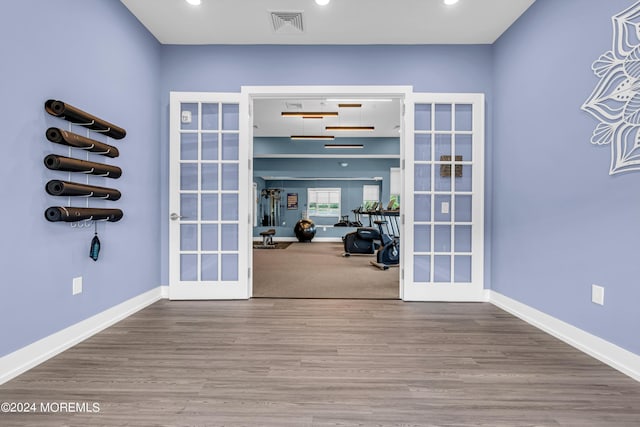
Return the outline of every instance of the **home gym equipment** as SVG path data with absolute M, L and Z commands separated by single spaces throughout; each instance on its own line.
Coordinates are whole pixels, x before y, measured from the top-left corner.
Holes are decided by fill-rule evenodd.
M 261 190 L 261 196 L 266 200 L 267 204 L 266 209 L 263 209 L 264 214 L 263 215 L 262 226 L 268 226 L 272 227 L 279 226 L 280 222 L 281 204 L 281 198 L 282 189 L 274 188 L 266 188 Z
M 262 235 L 263 240 L 262 244 L 259 248 L 263 249 L 270 248 L 274 248 L 276 247 L 273 241 L 273 237 L 276 233 L 276 229 L 269 229 L 259 233 L 261 237 Z
M 342 214 L 341 219 L 338 223 L 334 224 L 334 227 L 362 227 L 362 225 L 359 219 L 360 208 L 352 210 L 352 211 L 355 215 L 355 221 L 350 221 L 349 216 L 350 215 L 343 215 Z
M 294 232 L 299 242 L 310 242 L 315 237 L 316 231 L 316 227 L 313 221 L 306 219 L 300 219 L 296 224 L 294 228 Z
M 343 256 L 347 257 L 353 254 L 365 254 L 372 255 L 380 246 L 379 242 L 381 237 L 379 231 L 374 228 L 368 227 L 359 227 L 356 231 L 346 234 L 343 238 L 344 251 Z
M 393 211 L 381 211 L 380 216 L 387 219 L 375 220 L 374 222 L 378 227 L 380 234 L 381 246 L 376 253 L 376 261 L 370 261 L 371 264 L 383 270 L 399 265 L 400 257 L 400 230 L 398 221 L 399 211 L 395 210 Z M 386 233 L 383 229 L 383 224 L 386 228 Z

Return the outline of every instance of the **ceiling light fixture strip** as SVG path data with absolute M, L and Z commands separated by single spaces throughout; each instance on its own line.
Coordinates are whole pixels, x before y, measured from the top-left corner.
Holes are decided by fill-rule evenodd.
M 327 126 L 326 125 L 325 130 L 338 131 L 371 131 L 375 130 L 375 126 Z
M 281 117 L 294 117 L 313 118 L 334 117 L 338 117 L 338 112 L 281 112 Z

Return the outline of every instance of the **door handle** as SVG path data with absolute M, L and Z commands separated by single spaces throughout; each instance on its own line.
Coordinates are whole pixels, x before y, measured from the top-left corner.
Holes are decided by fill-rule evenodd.
M 170 215 L 170 219 L 173 221 L 180 219 L 187 218 L 189 217 L 182 216 L 176 213 L 171 213 Z

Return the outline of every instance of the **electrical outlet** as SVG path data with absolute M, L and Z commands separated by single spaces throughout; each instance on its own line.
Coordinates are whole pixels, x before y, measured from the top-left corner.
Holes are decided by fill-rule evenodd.
M 82 276 L 73 278 L 72 285 L 72 295 L 76 295 L 82 292 L 82 287 L 83 283 L 82 280 Z
M 599 286 L 594 284 L 592 284 L 592 302 L 600 305 L 604 305 L 604 287 Z

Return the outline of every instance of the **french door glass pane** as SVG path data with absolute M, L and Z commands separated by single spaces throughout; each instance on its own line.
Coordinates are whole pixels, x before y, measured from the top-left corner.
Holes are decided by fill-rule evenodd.
M 222 275 L 221 280 L 226 281 L 238 281 L 238 254 L 221 254 L 222 268 Z
M 471 256 L 457 255 L 459 256 L 455 256 L 454 263 L 455 268 L 454 277 L 454 281 L 461 283 L 467 283 L 471 282 Z
M 202 171 L 202 178 L 201 189 L 206 191 L 207 190 L 218 190 L 218 163 L 204 163 L 201 165 Z
M 427 194 L 416 194 L 414 197 L 414 217 L 416 221 L 431 221 L 431 195 Z
M 455 239 L 454 237 L 455 244 L 454 252 L 465 252 L 470 253 L 472 248 L 472 225 L 455 225 Z
M 218 281 L 218 254 L 201 254 L 201 280 L 206 281 Z
M 185 251 L 193 251 L 197 250 L 198 239 L 197 232 L 197 224 L 180 224 L 180 250 Z
M 180 133 L 180 160 L 197 160 L 198 156 L 198 137 L 197 133 Z
M 180 166 L 180 190 L 198 190 L 198 165 L 195 163 L 182 163 Z
M 415 160 L 418 161 L 427 161 L 431 160 L 431 134 L 416 134 L 414 137 L 414 144 L 415 148 L 414 152 Z
M 451 226 L 447 225 L 434 225 L 434 252 L 451 252 Z
M 431 282 L 431 257 L 427 255 L 415 255 L 414 258 L 414 280 L 417 282 Z
M 455 197 L 455 212 L 454 216 L 456 222 L 472 222 L 472 196 L 468 195 L 459 195 Z
M 239 168 L 237 163 L 222 163 L 222 190 L 226 190 L 237 191 L 239 187 L 238 178 L 239 180 Z
M 201 133 L 202 143 L 202 160 L 218 160 L 218 133 Z
M 462 177 L 456 178 L 455 185 L 457 191 L 472 192 L 472 165 L 462 165 Z
M 222 220 L 227 221 L 233 221 L 238 220 L 238 194 L 222 194 L 222 208 L 221 210 Z
M 414 252 L 431 252 L 431 225 L 414 225 Z
M 455 155 L 462 157 L 461 161 L 473 161 L 472 154 L 472 135 L 463 135 L 459 134 L 455 136 Z
M 218 130 L 219 116 L 219 107 L 217 103 L 203 103 L 202 106 L 202 116 L 203 114 L 202 123 L 202 130 Z
M 443 160 L 441 156 L 451 156 L 452 152 L 452 145 L 451 143 L 452 139 L 450 134 L 436 134 L 435 137 L 435 161 L 439 161 Z
M 431 130 L 431 104 L 415 104 L 415 114 L 414 118 L 415 122 L 415 130 Z
M 202 251 L 218 251 L 218 224 L 201 224 L 202 240 Z
M 435 191 L 451 191 L 452 187 L 451 188 L 452 183 L 451 176 L 446 174 L 443 177 L 443 165 L 438 165 L 435 176 Z M 452 168 L 448 170 L 453 170 Z
M 180 194 L 180 214 L 184 219 L 191 220 L 197 220 L 198 216 L 197 206 L 198 198 L 197 194 L 193 193 L 194 194 L 188 193 L 190 194 Z
M 472 104 L 455 104 L 455 131 L 472 131 Z
M 434 255 L 434 282 L 451 282 L 451 256 L 447 255 Z
M 239 152 L 239 135 L 236 133 L 232 134 L 222 134 L 222 160 L 238 160 Z
M 222 104 L 222 130 L 239 130 L 239 104 Z
M 415 191 L 429 191 L 431 188 L 431 165 L 423 164 L 416 164 L 414 168 L 414 173 Z
M 201 197 L 201 219 L 205 221 L 214 221 L 218 220 L 218 193 L 211 193 L 207 194 L 202 194 Z
M 197 255 L 193 254 L 180 254 L 180 281 L 197 281 Z
M 435 131 L 448 131 L 452 130 L 452 108 L 451 104 L 435 104 Z
M 221 227 L 221 250 L 226 251 L 238 251 L 238 224 L 222 224 Z
M 451 196 L 447 194 L 447 195 L 434 195 L 435 207 L 435 216 L 434 221 L 447 222 L 451 221 Z
M 181 103 L 181 130 L 198 130 L 198 103 Z M 190 120 L 186 120 L 190 113 Z

